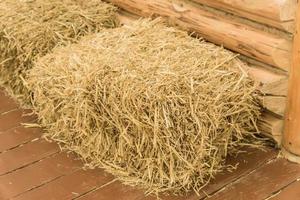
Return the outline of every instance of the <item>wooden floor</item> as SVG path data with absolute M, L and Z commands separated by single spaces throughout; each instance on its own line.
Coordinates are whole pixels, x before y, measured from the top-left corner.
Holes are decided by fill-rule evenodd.
M 101 169 L 89 170 L 83 170 L 81 161 L 74 155 L 61 152 L 58 146 L 54 143 L 50 143 L 41 138 L 42 134 L 42 130 L 36 128 L 32 129 L 25 129 L 21 124 L 35 121 L 35 117 L 26 115 L 31 110 L 23 110 L 19 108 L 15 102 L 4 94 L 3 90 L 0 89 L 0 200 L 8 199 L 21 200 L 66 200 L 70 199 L 89 200 L 154 200 L 157 198 L 150 196 L 146 197 L 142 190 L 137 189 L 123 185 L 117 181 L 113 181 L 114 177 L 105 173 Z M 239 164 L 236 170 L 232 172 L 225 172 L 217 176 L 216 179 L 203 189 L 199 196 L 192 194 L 185 197 L 163 196 L 162 199 L 167 200 L 250 200 L 261 200 L 265 199 L 278 200 L 300 200 L 300 181 L 300 165 L 293 164 L 281 158 L 277 158 L 278 152 L 272 149 L 268 149 L 265 151 L 254 150 L 248 149 L 246 153 L 241 154 L 237 157 L 228 158 L 227 162 L 233 165 Z

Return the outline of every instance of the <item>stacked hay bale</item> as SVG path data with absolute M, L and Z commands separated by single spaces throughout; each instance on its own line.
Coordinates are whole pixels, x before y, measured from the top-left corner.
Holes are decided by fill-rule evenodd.
M 32 0 L 28 1 L 14 0 L 0 0 L 0 80 L 2 84 L 12 91 L 15 95 L 23 97 L 28 95 L 22 79 L 26 77 L 26 71 L 32 67 L 32 62 L 38 57 L 43 56 L 53 49 L 56 45 L 63 45 L 68 42 L 75 42 L 81 37 L 87 34 L 99 31 L 105 27 L 115 27 L 116 22 L 115 12 L 116 8 L 109 4 L 100 2 L 99 0 L 91 0 L 87 1 L 79 0 Z
M 66 48 L 58 48 L 52 53 L 38 60 L 28 76 L 28 83 L 34 94 L 33 103 L 42 124 L 47 130 L 47 136 L 61 143 L 64 148 L 74 151 L 81 155 L 90 167 L 103 167 L 124 182 L 131 185 L 138 185 L 148 189 L 148 192 L 159 192 L 170 191 L 178 193 L 193 190 L 197 192 L 220 170 L 224 169 L 224 158 L 246 139 L 253 137 L 256 132 L 256 122 L 259 115 L 254 83 L 249 79 L 243 69 L 243 65 L 233 53 L 209 43 L 191 37 L 186 33 L 167 26 L 159 20 L 141 20 L 130 25 L 106 31 L 86 37 L 77 44 L 70 45 Z

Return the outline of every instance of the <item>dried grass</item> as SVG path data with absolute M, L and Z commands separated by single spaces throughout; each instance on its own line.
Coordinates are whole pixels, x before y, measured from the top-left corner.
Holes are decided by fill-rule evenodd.
M 138 21 L 129 26 L 106 31 L 87 37 L 79 43 L 65 48 L 58 48 L 52 53 L 38 60 L 35 67 L 31 70 L 28 83 L 34 93 L 33 104 L 43 125 L 47 130 L 47 136 L 61 143 L 64 148 L 77 152 L 86 162 L 89 167 L 99 167 L 104 168 L 126 184 L 141 186 L 154 193 L 170 191 L 174 193 L 182 193 L 192 190 L 198 192 L 216 173 L 224 168 L 224 159 L 228 153 L 233 151 L 249 137 L 254 137 L 259 110 L 257 103 L 254 83 L 249 79 L 236 55 L 222 48 L 189 36 L 184 32 L 167 26 L 158 19 L 153 21 L 147 20 Z
M 32 67 L 32 62 L 38 57 L 43 56 L 53 49 L 56 45 L 63 45 L 69 42 L 75 42 L 81 37 L 89 33 L 97 32 L 105 27 L 115 27 L 116 22 L 115 12 L 116 8 L 109 4 L 100 2 L 99 0 L 90 0 L 88 1 L 80 0 L 0 0 L 0 82 L 20 98 L 24 96 L 27 92 L 22 80 L 26 75 L 26 71 Z

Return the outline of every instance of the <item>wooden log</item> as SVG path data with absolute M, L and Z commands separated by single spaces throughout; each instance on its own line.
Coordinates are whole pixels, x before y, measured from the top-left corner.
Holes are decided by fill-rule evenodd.
M 154 15 L 166 17 L 173 23 L 178 25 L 192 32 L 196 32 L 202 37 L 216 44 L 223 45 L 227 48 L 273 66 L 288 70 L 290 65 L 290 60 L 289 60 L 291 45 L 291 41 L 280 37 L 254 28 L 213 14 L 198 7 L 191 3 L 182 1 L 156 0 L 106 0 L 128 11 L 141 16 L 148 17 Z
M 264 96 L 262 99 L 261 103 L 262 107 L 271 112 L 281 117 L 283 117 L 285 115 L 286 103 L 287 99 L 286 97 L 278 96 Z
M 280 146 L 282 139 L 282 135 L 284 127 L 284 120 L 277 117 L 269 113 L 266 112 L 262 114 L 262 115 L 258 122 L 258 129 L 262 132 L 260 133 L 268 137 L 273 138 Z
M 297 0 L 192 0 L 194 1 L 210 7 L 228 12 L 235 15 L 275 27 L 284 30 L 288 32 L 293 32 L 294 28 L 294 21 L 296 13 Z
M 254 80 L 259 83 L 259 88 L 258 88 L 263 94 L 273 96 L 286 96 L 287 94 L 288 82 L 288 78 L 287 76 L 262 67 L 257 66 L 248 64 L 250 66 L 247 68 L 249 76 Z
M 290 72 L 288 91 L 287 112 L 285 120 L 285 129 L 283 139 L 283 148 L 288 152 L 300 158 L 300 3 L 298 2 L 297 8 L 296 29 L 294 37 L 293 45 L 292 64 Z M 288 158 L 292 157 L 286 154 Z
M 247 68 L 249 76 L 255 81 L 259 83 L 258 90 L 263 93 L 263 97 L 261 99 L 261 106 L 265 109 L 279 116 L 283 117 L 285 113 L 286 106 L 286 102 L 287 88 L 288 77 L 282 74 L 279 74 L 270 70 L 262 68 L 257 66 L 249 65 Z
M 262 93 L 270 95 L 287 96 L 288 80 L 289 79 L 280 79 L 282 80 L 272 82 L 270 83 L 266 83 L 261 86 L 260 90 Z

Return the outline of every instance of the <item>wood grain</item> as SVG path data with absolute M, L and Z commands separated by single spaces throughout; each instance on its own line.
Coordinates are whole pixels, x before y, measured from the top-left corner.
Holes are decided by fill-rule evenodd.
M 272 138 L 280 145 L 282 141 L 282 138 L 284 126 L 284 120 L 277 117 L 269 113 L 265 112 L 264 112 L 258 122 L 258 127 L 262 134 L 268 137 Z
M 9 129 L 19 126 L 21 126 L 22 123 L 27 123 L 35 121 L 37 119 L 35 115 L 28 115 L 33 112 L 30 110 L 16 109 L 18 110 L 14 110 L 7 113 L 0 114 L 0 132 L 3 132 L 8 130 Z
M 289 32 L 294 32 L 294 21 L 296 17 L 296 0 L 193 0 L 193 1 L 221 10 L 228 12 L 235 15 L 265 24 L 281 29 L 285 30 Z
M 285 115 L 286 103 L 287 100 L 286 97 L 278 96 L 265 96 L 261 98 L 263 99 L 262 100 L 261 104 L 263 107 L 264 108 L 273 113 L 279 116 L 283 117 Z
M 252 200 L 265 199 L 273 194 L 277 192 L 283 187 L 291 183 L 296 179 L 300 177 L 300 169 L 298 165 L 289 162 L 285 159 L 281 158 L 267 164 L 263 166 L 247 176 L 235 182 L 231 185 L 207 199 L 208 200 L 220 200 L 229 199 Z
M 0 153 L 11 149 L 28 142 L 41 137 L 42 135 L 42 130 L 38 128 L 25 128 L 22 126 L 17 127 L 12 129 L 10 129 L 2 133 L 0 133 Z
M 46 158 L 38 162 L 21 169 L 5 175 L 0 177 L 0 197 L 5 199 L 9 199 L 16 196 L 20 195 L 25 192 L 36 188 L 55 179 L 68 174 L 72 173 L 73 171 L 81 169 L 83 165 L 80 161 L 74 159 L 77 158 L 72 155 L 68 155 L 64 153 L 60 153 Z
M 17 103 L 11 98 L 7 96 L 3 89 L 4 88 L 0 88 L 0 115 L 6 112 L 8 112 L 14 109 L 17 109 L 18 107 Z
M 227 48 L 252 58 L 276 67 L 288 70 L 290 65 L 291 41 L 283 38 L 254 28 L 241 23 L 235 22 L 232 20 L 226 19 L 204 10 L 187 1 L 152 0 L 106 0 L 130 12 L 144 17 L 148 17 L 152 15 L 167 17 L 169 21 L 180 26 L 184 29 L 197 33 L 206 39 L 216 44 L 223 45 Z
M 296 32 L 294 37 L 293 48 L 292 60 L 292 64 L 290 72 L 287 107 L 287 113 L 285 119 L 285 129 L 283 139 L 283 147 L 288 151 L 293 154 L 300 156 L 300 3 L 298 3 L 297 10 L 297 15 Z
M 222 172 L 216 176 L 215 180 L 212 180 L 212 181 L 209 185 L 204 188 L 199 199 L 207 197 L 207 195 L 211 195 L 215 193 L 217 191 L 228 186 L 231 183 L 239 179 L 240 178 L 245 176 L 251 172 L 263 166 L 267 163 L 277 157 L 278 152 L 273 149 L 267 148 L 264 151 L 255 149 L 248 148 L 244 148 L 244 153 L 239 154 L 237 158 L 233 156 L 227 158 L 227 164 L 231 164 L 233 166 L 237 166 L 237 169 L 230 173 L 231 172 Z
M 275 72 L 269 69 L 266 69 L 262 67 L 248 64 L 248 66 L 247 70 L 250 77 L 252 79 L 258 83 L 259 83 L 259 88 L 258 88 L 262 93 L 266 95 L 279 96 L 287 96 L 288 86 L 288 76 L 280 73 Z
M 54 154 L 60 151 L 57 144 L 47 142 L 47 141 L 40 139 L 29 143 L 12 150 L 5 152 L 1 153 L 0 156 L 0 175 L 2 175 L 23 167 L 27 165 L 40 160 L 44 158 Z
M 300 195 L 300 181 L 296 181 L 294 182 L 286 188 L 285 188 L 278 193 L 276 194 L 271 198 L 268 200 L 295 200 L 299 199 Z
M 113 180 L 113 177 L 106 174 L 101 170 L 80 170 L 73 173 L 55 180 L 34 190 L 30 191 L 12 199 L 15 200 L 34 200 L 32 199 L 40 200 L 38 199 L 47 200 L 51 200 L 55 199 L 60 200 L 77 198 L 99 187 L 104 185 Z
M 80 200 L 105 200 L 109 199 L 126 200 L 137 200 L 145 196 L 144 191 L 142 190 L 128 186 L 123 185 L 123 184 L 118 181 L 115 182 L 110 184 L 104 187 L 101 187 L 77 199 Z

